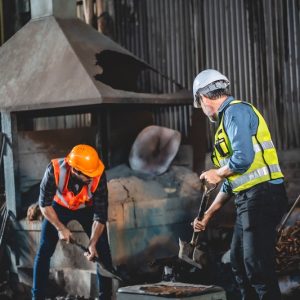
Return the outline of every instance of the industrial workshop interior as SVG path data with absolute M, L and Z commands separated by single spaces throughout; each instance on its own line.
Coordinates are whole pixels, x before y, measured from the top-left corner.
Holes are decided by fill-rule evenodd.
M 300 300 L 300 0 L 0 0 L 0 296 L 0 300 L 61 300 L 65 299 L 138 300 L 185 299 L 193 300 Z

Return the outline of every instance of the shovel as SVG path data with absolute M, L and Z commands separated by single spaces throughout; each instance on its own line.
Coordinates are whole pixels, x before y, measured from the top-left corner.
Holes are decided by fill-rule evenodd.
M 281 238 L 281 233 L 287 221 L 294 210 L 297 206 L 300 200 L 300 195 L 299 195 L 292 206 L 289 211 L 280 223 L 278 228 L 277 231 L 277 232 L 279 236 L 278 242 L 280 242 Z
M 110 270 L 112 271 L 107 270 L 103 264 L 100 260 L 99 257 L 94 257 L 92 261 L 97 263 L 99 271 L 99 272 L 102 276 L 107 277 L 121 281 L 123 280 L 117 275 L 115 270 Z M 89 252 L 88 248 L 79 243 L 75 240 L 71 238 L 70 241 L 70 243 L 76 246 L 85 252 Z
M 198 241 L 200 233 L 201 232 L 193 232 L 192 240 L 188 243 L 179 239 L 179 252 L 178 256 L 179 258 L 200 269 L 202 269 L 206 261 L 206 255 L 201 249 L 197 248 Z M 205 181 L 202 181 L 203 187 L 204 185 L 204 190 L 201 201 L 197 217 L 198 221 L 202 219 L 208 203 L 210 194 L 217 186 L 218 185 L 215 185 L 211 188 L 209 190 Z

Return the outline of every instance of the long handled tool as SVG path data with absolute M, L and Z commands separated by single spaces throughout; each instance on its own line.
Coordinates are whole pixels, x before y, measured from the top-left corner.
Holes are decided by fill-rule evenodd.
M 99 272 L 102 276 L 111 278 L 116 279 L 120 281 L 122 281 L 122 279 L 117 275 L 115 270 L 107 270 L 103 264 L 98 257 L 94 257 L 93 262 L 96 262 L 98 265 Z M 70 242 L 85 252 L 89 252 L 88 248 L 83 245 L 79 243 L 75 240 L 74 239 L 70 239 Z
M 204 262 L 203 260 L 205 255 L 203 251 L 201 249 L 197 248 L 198 240 L 200 232 L 195 232 L 194 230 L 193 235 L 191 240 L 189 243 L 185 242 L 180 239 L 179 240 L 179 252 L 178 257 L 183 260 L 201 269 L 202 269 Z M 208 203 L 210 194 L 217 186 L 218 185 L 215 185 L 211 188 L 209 190 L 205 181 L 201 182 L 204 186 L 204 190 L 201 201 L 197 217 L 198 220 L 201 220 L 203 217 Z
M 279 234 L 282 230 L 287 221 L 291 214 L 294 210 L 296 206 L 297 206 L 300 199 L 300 194 L 297 198 L 289 211 L 283 219 L 280 224 L 277 230 L 277 231 Z

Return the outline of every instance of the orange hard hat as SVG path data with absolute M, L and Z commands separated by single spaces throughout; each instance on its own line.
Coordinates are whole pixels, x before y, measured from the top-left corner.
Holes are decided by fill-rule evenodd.
M 73 148 L 66 158 L 66 160 L 69 165 L 77 170 L 81 171 L 81 172 L 89 177 L 95 177 L 99 176 L 103 173 L 104 169 L 104 165 L 100 159 L 96 150 L 92 147 L 88 145 L 83 144 L 79 144 Z

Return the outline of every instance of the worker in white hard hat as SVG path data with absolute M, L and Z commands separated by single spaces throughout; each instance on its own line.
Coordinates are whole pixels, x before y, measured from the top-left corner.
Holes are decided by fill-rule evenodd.
M 230 95 L 229 88 L 230 83 L 227 77 L 216 70 L 207 69 L 197 75 L 193 85 L 194 107 L 201 108 L 206 116 L 213 122 L 217 122 L 212 158 L 215 168 L 204 171 L 199 178 L 204 179 L 209 183 L 214 184 L 223 183 L 219 192 L 201 220 L 195 219 L 193 223 L 195 231 L 204 231 L 209 221 L 216 212 L 234 195 L 237 214 L 231 246 L 231 261 L 232 269 L 239 287 L 243 300 L 259 299 L 264 300 L 280 300 L 281 296 L 275 271 L 275 256 L 276 228 L 287 208 L 287 199 L 284 182 L 277 155 L 268 127 L 263 117 L 257 109 L 250 103 L 235 99 Z

